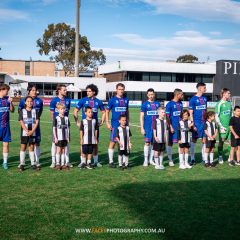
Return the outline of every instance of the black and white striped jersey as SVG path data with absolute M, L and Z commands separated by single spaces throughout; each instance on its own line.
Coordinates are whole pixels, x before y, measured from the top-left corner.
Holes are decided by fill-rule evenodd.
M 180 140 L 182 144 L 183 143 L 189 143 L 190 145 L 191 139 L 191 128 L 190 130 L 189 126 L 191 123 L 192 122 L 189 120 L 184 121 L 182 120 L 179 121 L 178 132 L 178 140 Z
M 128 145 L 131 136 L 132 136 L 129 126 L 121 127 L 120 125 L 117 129 L 117 132 L 116 137 L 119 139 L 122 146 L 122 148 L 119 144 L 119 149 L 122 150 L 127 150 L 128 152 L 129 148 L 129 143 Z
M 54 119 L 54 123 L 53 125 L 55 128 L 56 134 L 58 141 L 67 140 L 69 139 L 70 124 L 69 119 L 67 116 L 62 117 L 58 116 Z
M 204 130 L 207 130 L 208 134 L 208 135 L 213 136 L 216 132 L 216 126 L 215 122 L 211 121 L 213 122 L 206 121 L 204 125 Z M 207 140 L 210 140 L 209 136 L 208 138 L 207 136 Z
M 24 124 L 29 131 L 31 131 L 34 127 L 36 123 L 36 120 L 39 120 L 39 115 L 36 111 L 36 109 L 33 109 L 29 111 L 24 108 L 19 112 L 19 121 L 23 121 Z M 21 136 L 24 137 L 28 136 L 26 131 L 22 128 L 21 129 Z M 36 135 L 36 131 L 35 131 L 32 136 L 35 137 Z
M 87 119 L 83 119 L 81 122 L 80 131 L 83 131 L 83 144 L 97 144 L 96 138 L 97 140 L 97 135 L 95 133 L 96 130 L 98 130 L 98 124 L 96 120 L 96 119 L 89 120 Z
M 167 131 L 167 125 L 166 120 L 162 120 L 158 118 L 157 118 L 154 123 L 154 128 L 152 129 L 156 130 L 156 135 L 160 143 L 166 143 Z M 156 141 L 154 137 L 154 141 L 156 144 Z

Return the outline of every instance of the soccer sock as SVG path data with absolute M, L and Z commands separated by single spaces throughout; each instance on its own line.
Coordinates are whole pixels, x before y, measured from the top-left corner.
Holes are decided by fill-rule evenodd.
M 109 164 L 113 163 L 114 149 L 110 149 L 109 147 L 108 151 L 109 159 Z
M 163 166 L 163 155 L 164 157 L 163 153 L 160 153 L 159 160 L 160 167 L 162 164 Z
M 65 154 L 61 154 L 61 166 L 64 166 L 65 164 Z
M 118 161 L 120 168 L 122 165 L 122 160 L 123 156 L 119 155 L 118 156 Z
M 25 160 L 26 152 L 24 151 L 20 151 L 20 163 L 21 165 L 25 165 Z
M 80 156 L 80 163 L 82 164 L 83 163 L 82 156 L 81 154 Z
M 94 155 L 96 156 L 93 156 L 94 162 L 96 165 L 98 162 L 98 155 Z
M 123 155 L 123 163 L 126 165 L 124 166 L 128 166 L 128 164 L 129 156 Z
M 228 154 L 229 156 L 228 161 L 232 160 L 234 159 L 230 159 L 231 145 L 229 145 L 227 149 L 228 149 Z
M 159 157 L 154 157 L 155 162 L 156 166 L 159 166 Z
M 69 162 L 69 146 L 68 144 L 65 148 L 65 156 L 66 166 Z
M 172 161 L 172 146 L 167 146 L 167 152 L 169 161 Z
M 7 163 L 8 159 L 8 153 L 3 153 L 3 163 Z
M 205 158 L 205 154 L 206 144 L 202 143 L 202 160 L 203 162 Z
M 149 150 L 150 146 L 144 145 L 144 161 L 147 162 L 148 162 Z
M 183 165 L 184 163 L 183 158 L 183 154 L 180 153 L 179 156 L 179 166 Z
M 191 141 L 190 152 L 191 156 L 191 160 L 195 160 L 195 147 L 196 143 L 192 142 Z
M 60 154 L 57 153 L 56 156 L 56 165 L 60 165 Z
M 88 159 L 87 162 L 88 165 L 92 164 L 91 163 L 91 159 Z
M 29 156 L 31 163 L 32 166 L 36 164 L 35 161 L 35 155 L 34 151 L 32 151 L 30 152 L 29 150 Z
M 184 156 L 185 162 L 185 164 L 189 165 L 188 164 L 188 160 L 189 154 L 187 153 L 186 152 Z
M 210 163 L 213 163 L 214 157 L 214 153 L 212 151 L 210 154 Z
M 205 152 L 205 159 L 204 157 L 205 164 L 208 164 L 208 155 L 210 154 Z
M 81 161 L 83 162 L 80 162 L 86 164 L 86 157 L 81 157 Z
M 39 164 L 40 154 L 40 146 L 35 145 L 35 146 L 34 150 L 36 163 Z
M 221 156 L 223 155 L 223 146 L 218 146 L 218 155 Z
M 153 161 L 154 153 L 153 147 L 151 144 L 150 149 L 150 155 L 149 162 L 152 162 Z
M 52 143 L 51 153 L 52 155 L 52 163 L 55 164 L 56 162 L 56 147 L 55 143 Z

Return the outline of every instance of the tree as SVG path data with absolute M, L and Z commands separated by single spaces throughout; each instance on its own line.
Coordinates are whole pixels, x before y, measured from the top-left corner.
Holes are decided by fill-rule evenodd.
M 188 54 L 190 55 L 183 55 L 178 57 L 176 61 L 182 63 L 192 63 L 198 61 L 198 58 L 196 56 L 192 55 Z
M 75 49 L 75 28 L 71 27 L 71 26 L 64 23 L 59 23 L 57 24 L 49 24 L 47 30 L 46 28 L 44 32 L 43 37 L 37 40 L 37 47 L 39 47 L 39 55 L 50 55 L 50 59 L 54 59 L 57 64 L 61 64 L 66 75 L 68 75 L 74 71 Z M 96 70 L 99 65 L 105 64 L 106 58 L 102 50 L 97 51 L 91 49 L 90 44 L 86 36 L 79 36 L 79 42 L 80 46 L 79 53 L 79 67 L 80 71 L 90 70 Z

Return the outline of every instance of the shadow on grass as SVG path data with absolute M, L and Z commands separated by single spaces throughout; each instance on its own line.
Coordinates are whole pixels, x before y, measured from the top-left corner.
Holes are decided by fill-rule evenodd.
M 134 184 L 125 184 L 118 187 L 110 192 L 116 199 L 116 201 L 120 201 L 131 217 L 137 218 L 143 224 L 144 228 L 165 228 L 164 239 L 239 239 L 240 231 L 239 225 L 240 221 L 240 180 L 236 179 L 231 180 L 200 181 L 188 182 L 189 181 L 179 182 L 159 183 L 153 182 Z M 154 239 L 162 239 L 163 235 L 156 235 Z

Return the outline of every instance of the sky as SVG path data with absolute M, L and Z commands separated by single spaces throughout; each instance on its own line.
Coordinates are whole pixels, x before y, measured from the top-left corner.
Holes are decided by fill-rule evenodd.
M 222 59 L 233 59 L 239 60 L 240 56 L 240 1 L 224 0 L 127 0 L 81 0 L 80 17 L 80 33 L 87 37 L 93 49 L 102 49 L 107 59 L 107 63 L 115 62 L 119 60 L 138 60 L 157 61 L 176 60 L 179 55 L 192 54 L 198 57 L 200 62 L 211 62 Z M 34 60 L 49 60 L 50 56 L 40 55 L 36 46 L 36 40 L 42 36 L 48 24 L 64 22 L 74 27 L 76 19 L 76 0 L 0 0 L 0 57 L 6 59 L 16 59 L 29 60 L 30 56 Z

